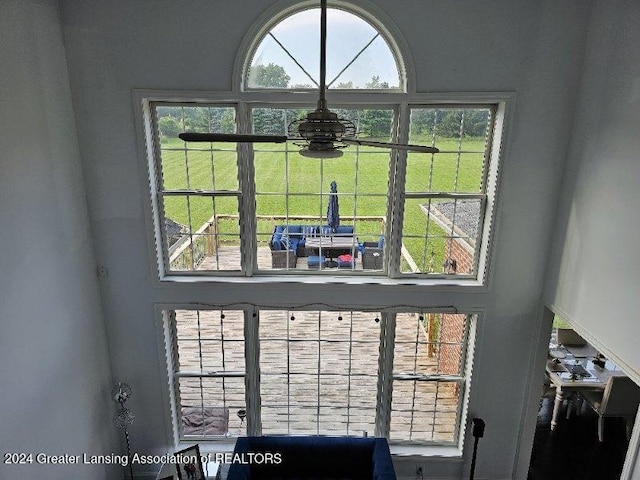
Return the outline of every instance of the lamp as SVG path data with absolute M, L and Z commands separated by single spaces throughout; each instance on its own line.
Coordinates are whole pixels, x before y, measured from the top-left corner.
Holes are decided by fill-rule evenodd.
M 130 441 L 129 437 L 128 428 L 133 422 L 135 418 L 135 414 L 129 409 L 125 407 L 125 403 L 131 396 L 132 392 L 131 388 L 127 383 L 119 382 L 112 390 L 111 395 L 112 399 L 118 404 L 118 409 L 114 415 L 113 418 L 114 425 L 124 431 L 126 441 L 130 478 L 133 480 L 133 475 L 131 457 Z

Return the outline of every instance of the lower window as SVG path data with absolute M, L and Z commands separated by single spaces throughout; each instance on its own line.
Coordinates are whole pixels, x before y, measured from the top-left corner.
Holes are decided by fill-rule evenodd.
M 411 312 L 397 313 L 352 311 L 214 310 L 170 310 L 165 315 L 168 338 L 168 358 L 179 439 L 205 441 L 245 435 L 277 434 L 292 435 L 315 435 L 382 436 L 397 444 L 457 444 L 470 375 L 469 345 L 474 315 L 445 312 Z

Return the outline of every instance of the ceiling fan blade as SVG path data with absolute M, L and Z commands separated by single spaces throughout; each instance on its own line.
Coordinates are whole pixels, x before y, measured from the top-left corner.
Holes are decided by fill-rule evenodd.
M 204 133 L 186 132 L 179 134 L 179 138 L 187 142 L 222 142 L 245 143 L 263 142 L 266 143 L 282 143 L 286 142 L 288 138 L 286 136 L 268 135 L 238 134 L 205 133 Z
M 342 138 L 342 142 L 353 145 L 377 147 L 380 148 L 389 148 L 399 150 L 404 150 L 425 153 L 440 153 L 438 148 L 420 145 L 402 144 L 355 139 Z

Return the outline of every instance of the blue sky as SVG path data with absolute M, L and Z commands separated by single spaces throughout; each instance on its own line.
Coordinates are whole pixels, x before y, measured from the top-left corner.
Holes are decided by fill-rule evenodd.
M 377 33 L 373 27 L 359 17 L 341 10 L 329 9 L 327 16 L 327 83 L 331 82 L 336 76 Z M 317 82 L 319 70 L 320 35 L 319 30 L 320 10 L 316 8 L 300 12 L 289 17 L 274 27 L 271 32 Z M 338 79 L 336 83 L 352 81 L 354 86 L 363 88 L 373 75 L 379 76 L 381 82 L 387 82 L 391 87 L 399 85 L 397 66 L 391 52 L 383 37 L 378 37 L 363 53 Z M 266 36 L 256 50 L 252 65 L 273 63 L 283 66 L 290 77 L 290 86 L 300 84 L 313 84 L 305 74 L 270 36 Z

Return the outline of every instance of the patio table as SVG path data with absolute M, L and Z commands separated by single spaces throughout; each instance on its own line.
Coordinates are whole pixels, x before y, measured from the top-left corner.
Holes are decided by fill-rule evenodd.
M 354 256 L 355 251 L 358 247 L 357 242 L 354 236 L 323 236 L 321 237 L 308 237 L 305 241 L 305 247 L 313 250 L 317 250 L 318 255 L 322 255 L 330 258 L 334 258 L 343 253 L 349 253 Z

